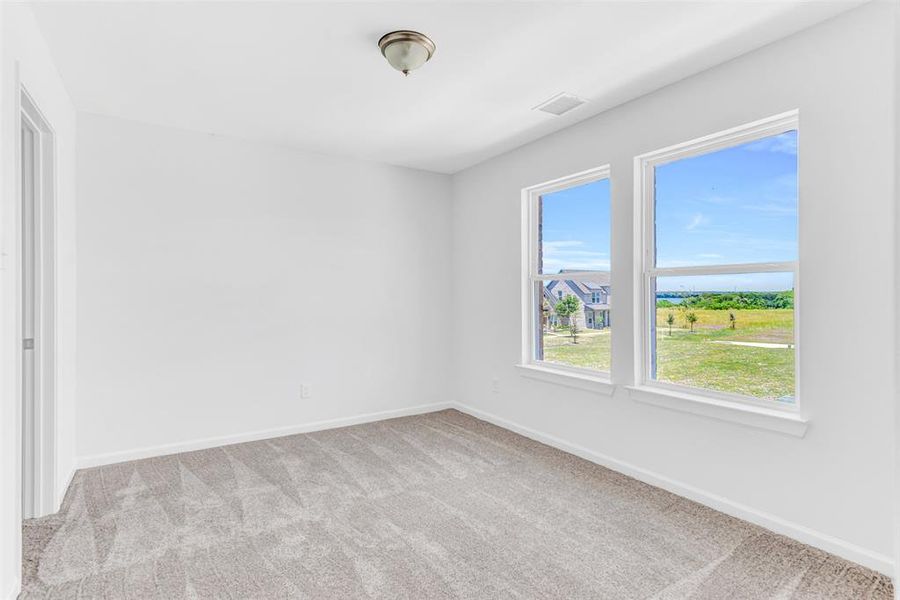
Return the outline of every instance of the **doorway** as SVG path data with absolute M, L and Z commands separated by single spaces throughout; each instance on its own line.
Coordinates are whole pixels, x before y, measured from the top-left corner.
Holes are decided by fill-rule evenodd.
M 48 514 L 54 511 L 55 453 L 55 302 L 54 297 L 55 267 L 54 263 L 55 165 L 54 136 L 49 124 L 26 91 L 22 90 L 20 98 L 20 188 L 21 192 L 20 267 L 21 379 L 22 449 L 22 517 L 29 518 Z

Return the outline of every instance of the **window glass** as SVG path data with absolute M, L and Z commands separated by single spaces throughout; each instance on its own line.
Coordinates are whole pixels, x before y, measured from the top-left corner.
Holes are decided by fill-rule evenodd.
M 795 380 L 793 273 L 754 273 L 750 274 L 679 277 L 659 277 L 654 280 L 656 301 L 655 314 L 655 362 L 651 367 L 651 374 L 659 381 L 789 403 L 793 403 Z
M 656 267 L 678 267 L 690 265 L 732 264 L 792 261 L 797 260 L 797 222 L 798 186 L 797 130 L 791 131 L 701 155 L 681 159 L 655 166 Z
M 608 179 L 602 179 L 540 196 L 539 247 L 539 273 L 554 274 L 563 271 L 590 271 L 595 270 L 610 271 L 610 188 Z
M 607 372 L 610 368 L 610 187 L 607 167 L 594 170 L 595 178 L 583 173 L 572 176 L 570 185 L 557 181 L 547 185 L 544 192 L 540 186 L 529 189 L 529 250 L 534 258 L 528 278 L 533 291 L 528 319 L 534 335 L 529 336 L 531 347 L 525 349 L 526 359 L 556 365 Z
M 569 279 L 550 281 L 536 284 L 541 291 L 539 344 L 536 355 L 538 360 L 569 366 L 606 371 L 610 370 L 610 307 L 606 303 L 593 303 L 592 290 L 608 289 L 608 282 Z
M 642 195 L 652 206 L 654 233 L 644 266 L 649 324 L 644 370 L 645 381 L 691 387 L 703 393 L 721 393 L 753 400 L 796 406 L 795 282 L 798 252 L 798 133 L 795 120 L 787 118 L 780 132 L 771 124 L 754 125 L 738 133 L 728 132 L 713 144 L 721 148 L 697 155 L 693 149 L 684 150 L 680 158 L 661 151 L 661 162 L 652 165 L 653 186 Z M 758 139 L 746 143 L 753 127 L 761 127 Z M 737 142 L 723 148 L 730 136 Z

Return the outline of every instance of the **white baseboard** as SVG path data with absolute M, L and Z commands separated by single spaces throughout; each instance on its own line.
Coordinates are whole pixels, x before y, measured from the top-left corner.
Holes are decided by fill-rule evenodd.
M 890 576 L 895 572 L 893 559 L 889 556 L 877 553 L 840 539 L 789 521 L 606 455 L 599 453 L 464 404 L 448 402 L 430 404 L 265 430 L 90 456 L 79 457 L 76 464 L 79 469 L 232 444 L 329 429 L 454 408 L 475 417 L 621 473 L 723 512 L 831 553 Z
M 19 577 L 16 577 L 12 582 L 12 586 L 8 589 L 3 597 L 6 600 L 16 600 L 21 590 L 20 591 L 21 582 Z
M 450 403 L 433 403 L 423 405 L 314 422 L 290 426 L 201 439 L 162 445 L 94 455 L 78 457 L 76 461 L 76 469 L 81 469 L 116 463 L 205 449 L 233 444 L 342 427 L 394 418 L 438 411 L 455 407 Z
M 77 465 L 73 465 L 67 474 L 62 486 L 56 490 L 56 497 L 54 500 L 54 504 L 56 511 L 60 510 L 66 494 L 71 484 L 77 469 Z
M 648 484 L 656 486 L 724 513 L 744 520 L 854 562 L 892 577 L 895 570 L 892 557 L 874 552 L 846 541 L 786 520 L 664 476 L 530 428 L 470 406 L 457 403 L 453 407 L 472 416 L 590 461 Z

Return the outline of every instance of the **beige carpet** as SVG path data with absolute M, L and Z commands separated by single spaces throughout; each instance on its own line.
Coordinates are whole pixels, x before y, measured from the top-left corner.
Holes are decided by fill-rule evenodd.
M 78 471 L 59 514 L 25 523 L 24 598 L 336 598 L 428 599 L 432 598 L 691 599 L 891 599 L 893 590 L 887 577 L 452 410 L 436 413 Z

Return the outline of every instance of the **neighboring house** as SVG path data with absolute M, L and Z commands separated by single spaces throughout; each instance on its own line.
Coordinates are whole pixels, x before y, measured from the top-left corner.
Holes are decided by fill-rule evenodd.
M 595 281 L 567 280 L 555 280 L 550 282 L 544 288 L 545 305 L 548 310 L 545 319 L 545 326 L 568 325 L 569 319 L 562 319 L 556 315 L 553 309 L 558 301 L 568 295 L 575 295 L 581 303 L 581 310 L 575 313 L 574 317 L 577 327 L 582 328 L 601 329 L 610 326 L 609 304 L 610 290 L 609 272 L 593 271 Z M 562 269 L 561 274 L 570 272 Z

